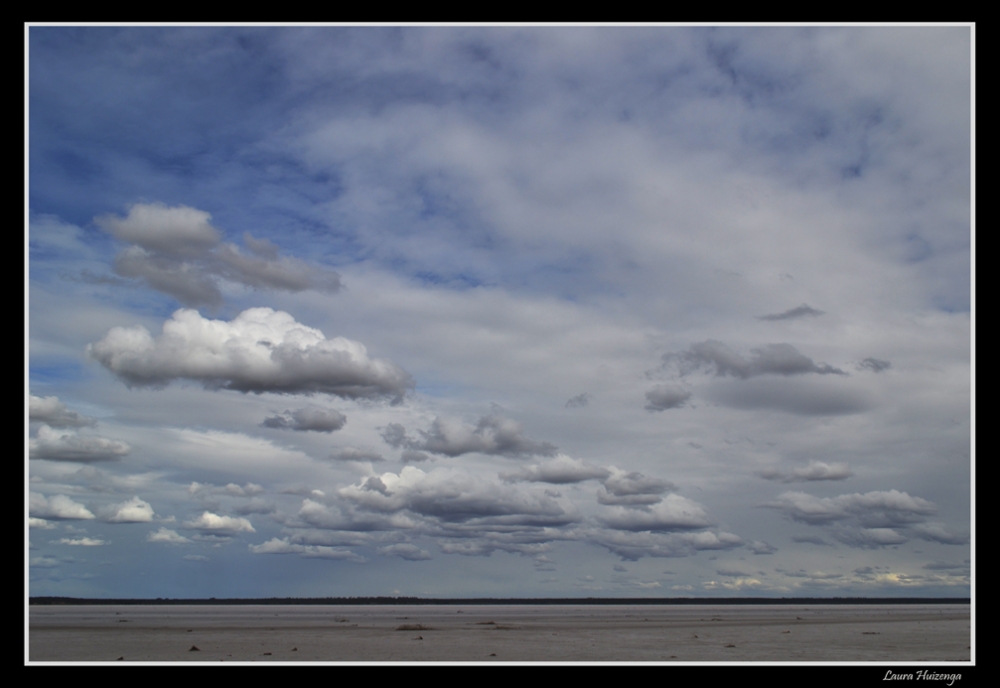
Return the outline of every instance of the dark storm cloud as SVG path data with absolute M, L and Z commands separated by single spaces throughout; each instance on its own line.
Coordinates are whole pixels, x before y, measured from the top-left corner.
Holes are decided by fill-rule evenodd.
M 661 384 L 656 386 L 648 392 L 646 394 L 647 403 L 644 408 L 650 411 L 662 411 L 668 409 L 682 407 L 691 396 L 692 393 L 677 385 L 671 384 Z
M 427 431 L 417 430 L 422 438 L 418 440 L 407 436 L 405 427 L 397 423 L 390 423 L 382 432 L 382 437 L 390 446 L 454 457 L 469 453 L 479 453 L 512 457 L 539 455 L 550 456 L 556 453 L 557 447 L 547 442 L 539 442 L 523 437 L 523 429 L 517 422 L 494 413 L 480 418 L 475 427 L 456 420 L 437 417 Z
M 768 321 L 775 321 L 793 319 L 810 316 L 819 316 L 824 314 L 824 311 L 816 310 L 805 304 L 799 306 L 777 314 L 771 314 L 760 316 L 756 319 Z
M 37 397 L 29 394 L 29 422 L 40 422 L 54 428 L 91 426 L 96 424 L 96 420 L 82 415 L 74 411 L 69 410 L 56 396 L 44 397 Z
M 325 409 L 314 407 L 309 407 L 292 411 L 286 410 L 283 414 L 266 418 L 261 425 L 266 427 L 304 431 L 332 432 L 340 429 L 346 424 L 347 418 L 341 413 L 332 409 Z
M 767 374 L 773 374 L 789 376 L 812 373 L 824 375 L 828 374 L 847 375 L 844 371 L 824 363 L 818 364 L 787 343 L 770 344 L 752 349 L 750 358 L 741 356 L 722 342 L 715 340 L 707 340 L 693 345 L 684 352 L 664 354 L 663 360 L 665 365 L 675 364 L 681 374 L 685 375 L 700 369 L 712 370 L 719 377 L 729 376 L 744 379 Z
M 414 383 L 408 373 L 389 361 L 369 358 L 363 344 L 339 337 L 327 339 L 321 331 L 300 324 L 289 314 L 267 308 L 255 308 L 244 311 L 230 322 L 202 318 L 197 311 L 180 309 L 163 325 L 163 335 L 154 339 L 144 327 L 115 327 L 100 341 L 87 346 L 87 356 L 98 361 L 130 386 L 162 387 L 175 380 L 185 379 L 202 383 L 207 388 L 222 388 L 244 392 L 298 394 L 325 393 L 348 399 L 389 399 L 398 404 Z
M 312 289 L 334 293 L 341 287 L 339 276 L 334 272 L 315 267 L 297 259 L 278 256 L 277 247 L 267 241 L 244 234 L 244 242 L 253 255 L 246 255 L 234 244 L 221 242 L 221 233 L 210 224 L 211 217 L 208 213 L 184 206 L 168 207 L 159 203 L 133 205 L 125 218 L 109 214 L 95 218 L 96 223 L 116 238 L 131 245 L 115 256 L 114 271 L 121 277 L 142 279 L 149 287 L 167 294 L 189 306 L 207 305 L 217 306 L 223 303 L 217 280 L 222 279 L 256 289 L 271 289 L 295 292 Z
M 857 369 L 860 370 L 869 370 L 872 372 L 879 373 L 891 367 L 891 363 L 888 361 L 869 357 L 863 360 L 858 364 Z

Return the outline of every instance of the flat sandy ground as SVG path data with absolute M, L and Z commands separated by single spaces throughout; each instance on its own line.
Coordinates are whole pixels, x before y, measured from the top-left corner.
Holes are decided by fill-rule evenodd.
M 971 660 L 970 606 L 961 605 L 586 606 L 30 606 L 28 656 L 29 662 L 231 662 L 414 662 L 427 661 L 472 662 L 536 661 L 543 662 L 946 662 Z

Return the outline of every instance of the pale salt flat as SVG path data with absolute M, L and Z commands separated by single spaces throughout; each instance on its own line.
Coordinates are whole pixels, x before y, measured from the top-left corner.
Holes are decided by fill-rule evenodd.
M 927 605 L 523 605 L 456 605 L 344 606 L 311 605 L 29 606 L 28 662 L 264 662 L 944 662 L 969 662 L 972 657 L 970 605 Z

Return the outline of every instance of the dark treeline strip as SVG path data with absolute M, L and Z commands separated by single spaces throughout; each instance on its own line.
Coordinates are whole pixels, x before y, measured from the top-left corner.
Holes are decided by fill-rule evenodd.
M 825 598 L 805 597 L 783 598 L 750 598 L 742 597 L 720 598 L 469 598 L 367 597 L 286 598 L 207 598 L 189 599 L 177 598 L 131 599 L 51 597 L 29 597 L 30 605 L 769 605 L 906 604 L 971 604 L 971 598 L 865 597 L 839 597 Z

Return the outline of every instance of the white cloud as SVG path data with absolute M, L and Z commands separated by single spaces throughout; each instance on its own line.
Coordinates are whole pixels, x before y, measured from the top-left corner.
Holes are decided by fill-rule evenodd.
M 249 551 L 255 554 L 296 554 L 308 558 L 316 558 L 351 561 L 357 563 L 364 563 L 366 559 L 348 550 L 319 545 L 305 545 L 289 543 L 288 538 L 273 538 L 268 541 L 259 545 L 248 545 Z
M 206 388 L 224 388 L 247 392 L 268 392 L 292 394 L 325 393 L 351 399 L 389 398 L 398 403 L 412 384 L 411 376 L 391 362 L 369 358 L 363 344 L 340 337 L 327 339 L 321 331 L 298 323 L 287 313 L 266 308 L 253 308 L 243 312 L 230 322 L 202 318 L 197 311 L 180 309 L 163 325 L 163 335 L 155 339 L 142 326 L 113 328 L 102 340 L 86 347 L 88 354 L 132 386 L 163 386 L 174 380 L 185 379 L 202 383 Z
M 57 541 L 53 541 L 57 544 L 76 546 L 100 546 L 108 544 L 106 541 L 99 539 L 87 537 L 83 537 L 74 539 L 68 538 L 63 538 Z
M 184 528 L 226 533 L 251 532 L 256 532 L 250 522 L 245 518 L 224 516 L 205 511 L 203 514 L 184 523 Z
M 136 496 L 120 504 L 114 505 L 108 508 L 106 520 L 115 523 L 134 523 L 151 522 L 155 514 L 150 504 Z
M 147 533 L 146 542 L 155 543 L 178 544 L 190 543 L 192 541 L 174 531 L 161 526 L 158 531 Z

